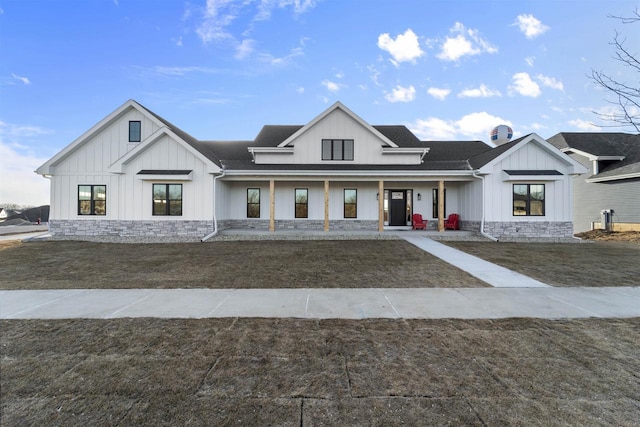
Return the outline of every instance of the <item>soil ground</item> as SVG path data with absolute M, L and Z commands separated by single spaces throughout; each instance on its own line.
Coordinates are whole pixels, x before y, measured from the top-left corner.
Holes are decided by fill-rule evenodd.
M 565 287 L 576 286 L 590 287 L 609 286 L 640 286 L 640 244 L 627 241 L 619 242 L 597 241 L 590 243 L 579 244 L 573 243 L 543 243 L 469 242 L 441 242 L 473 255 L 523 274 L 553 286 Z
M 602 230 L 593 230 L 589 231 L 576 234 L 577 237 L 588 240 L 605 241 L 632 242 L 640 243 L 640 231 L 614 232 L 609 232 Z
M 551 321 L 518 319 L 492 321 L 432 320 L 374 320 L 208 319 L 194 320 L 122 319 L 114 320 L 0 320 L 1 413 L 2 425 L 72 426 L 77 425 L 240 425 L 322 426 L 329 425 L 518 425 L 537 426 L 566 425 L 633 426 L 640 418 L 640 361 L 637 357 L 640 346 L 640 319 Z
M 402 240 L 237 241 L 208 243 L 140 244 L 121 244 L 72 241 L 17 243 L 0 245 L 0 289 L 134 288 L 352 288 L 391 287 L 404 288 L 427 287 L 483 287 L 489 285 Z

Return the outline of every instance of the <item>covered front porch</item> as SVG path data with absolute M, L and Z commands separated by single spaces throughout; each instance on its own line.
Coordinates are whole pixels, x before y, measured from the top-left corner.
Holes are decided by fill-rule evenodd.
M 224 208 L 218 214 L 220 230 L 255 230 L 268 232 L 305 230 L 311 232 L 383 232 L 411 230 L 413 214 L 420 214 L 427 223 L 427 231 L 443 233 L 445 229 L 445 220 L 450 213 L 457 213 L 461 216 L 460 230 L 479 232 L 482 206 L 482 188 L 480 180 L 461 176 L 457 177 L 422 177 L 378 179 L 358 177 L 334 177 L 330 179 L 314 180 L 307 177 L 287 177 L 263 179 L 231 179 L 223 181 L 216 205 Z

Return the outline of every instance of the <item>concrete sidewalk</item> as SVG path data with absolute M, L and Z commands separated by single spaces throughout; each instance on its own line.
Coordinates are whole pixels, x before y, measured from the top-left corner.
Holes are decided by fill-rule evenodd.
M 230 317 L 313 318 L 325 319 L 330 318 L 363 319 L 368 318 L 441 318 L 486 319 L 516 317 L 544 318 L 549 319 L 598 317 L 613 318 L 640 317 L 640 287 L 580 288 L 548 288 L 502 288 L 354 289 L 163 289 L 0 291 L 0 319 L 42 319 L 87 318 L 105 319 L 127 317 L 190 318 Z

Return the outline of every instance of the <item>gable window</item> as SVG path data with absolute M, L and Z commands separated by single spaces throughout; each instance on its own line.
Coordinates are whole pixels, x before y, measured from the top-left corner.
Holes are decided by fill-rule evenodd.
M 295 189 L 295 218 L 308 218 L 308 189 Z
M 153 184 L 153 216 L 182 216 L 182 184 Z
M 141 122 L 139 121 L 129 121 L 129 142 L 140 142 L 141 140 Z
M 357 218 L 357 189 L 344 189 L 344 218 Z
M 432 189 L 432 218 L 439 218 L 438 215 L 438 190 L 439 189 L 436 188 Z M 447 216 L 446 211 L 446 187 L 444 190 L 444 218 L 448 217 Z
M 344 139 L 322 139 L 322 160 L 354 160 L 354 140 L 350 139 L 342 140 Z
M 513 216 L 545 216 L 545 184 L 513 184 Z
M 78 215 L 106 215 L 106 185 L 78 185 Z
M 260 188 L 247 188 L 247 218 L 260 218 Z

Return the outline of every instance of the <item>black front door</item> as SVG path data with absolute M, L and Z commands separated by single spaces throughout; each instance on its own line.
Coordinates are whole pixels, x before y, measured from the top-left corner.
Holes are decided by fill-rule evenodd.
M 390 202 L 390 219 L 389 226 L 406 226 L 406 191 L 402 190 L 392 190 L 389 192 Z

